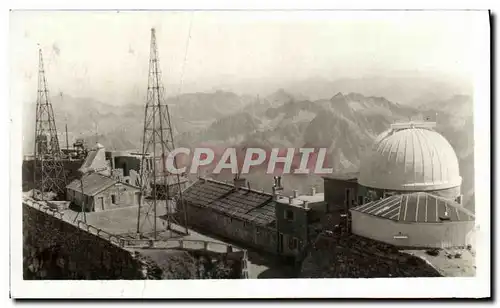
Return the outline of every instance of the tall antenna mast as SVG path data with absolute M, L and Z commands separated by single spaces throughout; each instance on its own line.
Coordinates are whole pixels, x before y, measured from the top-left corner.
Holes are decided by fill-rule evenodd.
M 153 27 L 151 34 L 150 56 L 147 99 L 145 109 L 143 140 L 140 177 L 141 196 L 139 200 L 139 205 L 137 223 L 137 233 L 142 236 L 151 226 L 153 233 L 153 239 L 157 239 L 157 210 L 159 205 L 164 205 L 166 209 L 166 218 L 167 230 L 172 231 L 172 224 L 180 225 L 175 219 L 175 213 L 184 214 L 184 222 L 187 226 L 185 206 L 183 201 L 179 174 L 168 174 L 166 166 L 166 160 L 170 152 L 175 148 L 169 110 L 164 98 L 164 89 L 162 85 L 155 31 Z M 148 158 L 152 158 L 152 162 L 147 169 Z M 185 226 L 185 231 L 186 235 L 189 229 Z M 150 152 L 152 157 L 147 157 Z
M 98 124 L 97 122 L 93 123 L 95 124 L 95 134 L 96 144 L 99 142 L 98 137 Z
M 35 186 L 33 192 L 33 197 L 38 199 L 35 192 L 37 188 L 40 192 L 40 200 L 45 200 L 45 192 L 53 192 L 60 197 L 65 192 L 66 176 L 62 159 L 53 110 L 52 105 L 49 99 L 49 93 L 46 80 L 43 61 L 42 50 L 39 50 L 38 92 L 37 93 L 36 110 L 35 133 L 35 147 L 34 151 L 35 155 L 34 182 Z

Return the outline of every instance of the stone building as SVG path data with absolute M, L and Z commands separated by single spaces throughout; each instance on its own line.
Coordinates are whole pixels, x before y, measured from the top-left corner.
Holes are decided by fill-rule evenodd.
M 327 208 L 334 218 L 333 223 L 345 224 L 353 233 L 397 246 L 432 247 L 444 247 L 465 246 L 471 242 L 475 218 L 474 214 L 462 207 L 462 198 L 460 188 L 462 180 L 460 176 L 458 160 L 453 148 L 443 136 L 433 130 L 435 123 L 424 122 L 417 122 L 393 124 L 390 129 L 384 132 L 377 137 L 371 149 L 362 160 L 359 174 L 333 175 L 324 178 L 324 186 Z
M 317 194 L 313 189 L 309 195 L 300 195 L 296 191 L 293 196 L 287 197 L 280 196 L 279 192 L 283 189 L 275 189 L 273 194 L 250 189 L 245 179 L 238 178 L 234 183 L 221 182 L 210 179 L 199 179 L 182 193 L 187 206 L 187 213 L 189 225 L 203 229 L 214 234 L 275 255 L 297 259 L 302 257 L 303 252 L 312 238 L 310 226 L 317 222 L 326 211 L 323 194 Z M 275 188 L 281 186 L 279 182 L 275 183 Z
M 307 249 L 310 242 L 315 238 L 316 234 L 314 227 L 319 222 L 321 218 L 326 212 L 326 205 L 324 201 L 324 195 L 321 193 L 317 193 L 313 187 L 308 195 L 298 195 L 298 191 L 294 191 L 294 195 L 289 197 L 275 196 L 275 203 L 276 223 L 278 235 L 278 242 L 277 253 L 282 256 L 289 257 L 299 260 L 303 258 L 304 254 Z
M 97 173 L 91 173 L 73 181 L 66 187 L 67 195 L 67 200 L 73 202 L 78 208 L 82 207 L 82 202 L 86 211 L 103 211 L 115 208 L 138 205 L 140 196 L 140 190 L 139 188 L 126 183 L 120 182 L 110 177 Z
M 188 221 L 189 225 L 200 228 L 222 237 L 227 238 L 264 251 L 275 253 L 277 248 L 277 241 L 275 211 L 272 194 L 250 189 L 245 186 L 236 186 L 232 184 L 201 178 L 183 192 L 183 197 L 187 207 Z

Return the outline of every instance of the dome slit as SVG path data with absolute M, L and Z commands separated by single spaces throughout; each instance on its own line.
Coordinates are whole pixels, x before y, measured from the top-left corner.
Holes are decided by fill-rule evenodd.
M 415 209 L 415 220 L 413 220 L 417 222 L 418 220 L 418 213 L 419 207 L 420 195 L 417 195 L 417 199 Z
M 410 130 L 412 150 L 411 152 L 412 156 L 413 170 L 413 183 L 417 183 L 417 177 L 416 162 L 415 143 L 415 133 L 413 129 L 411 132 Z M 418 199 L 417 201 L 417 206 L 418 204 Z
M 428 202 L 429 200 L 427 195 L 426 194 L 425 201 L 425 222 L 429 221 L 428 220 Z
M 430 157 L 432 153 L 429 149 L 429 146 L 425 140 L 423 132 L 424 131 L 420 129 L 418 130 L 417 131 L 417 137 L 421 151 L 422 158 L 421 165 L 422 183 L 426 183 L 426 178 L 427 180 L 426 173 L 426 163 L 424 151 L 424 142 L 426 143 L 425 147 Z M 432 159 L 430 163 L 431 169 L 432 167 Z M 432 182 L 434 182 L 432 177 L 431 175 Z

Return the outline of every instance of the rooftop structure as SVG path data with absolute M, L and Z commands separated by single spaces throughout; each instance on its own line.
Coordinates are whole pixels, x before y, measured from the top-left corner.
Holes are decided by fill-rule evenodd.
M 79 170 L 83 174 L 91 172 L 98 172 L 108 176 L 111 175 L 111 168 L 109 163 L 106 159 L 105 150 L 104 146 L 96 142 L 96 145 L 89 151 L 87 156 L 82 166 Z

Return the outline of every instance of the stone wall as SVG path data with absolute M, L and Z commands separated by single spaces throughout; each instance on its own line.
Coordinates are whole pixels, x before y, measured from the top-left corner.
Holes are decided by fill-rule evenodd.
M 277 234 L 274 228 L 257 224 L 250 221 L 246 221 L 220 213 L 211 209 L 200 207 L 187 203 L 187 207 L 188 225 L 193 228 L 216 235 L 234 242 L 244 244 L 245 246 L 252 247 L 265 252 L 276 253 L 277 245 Z M 183 222 L 183 214 L 178 214 L 178 221 Z
M 208 251 L 169 249 L 136 249 L 121 245 L 123 241 L 118 238 L 83 223 L 73 223 L 63 220 L 61 214 L 42 207 L 42 210 L 23 202 L 23 257 L 24 279 L 171 279 L 230 279 L 247 278 L 246 257 L 246 252 L 235 252 L 217 253 Z M 160 253 L 162 257 L 156 260 L 152 257 L 155 251 Z
M 143 279 L 143 264 L 133 257 L 130 252 L 98 236 L 85 231 L 65 221 L 23 203 L 23 249 L 24 279 Z

